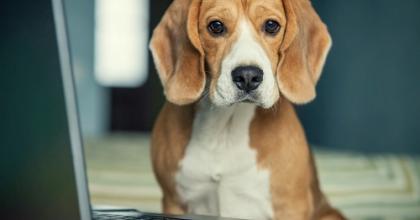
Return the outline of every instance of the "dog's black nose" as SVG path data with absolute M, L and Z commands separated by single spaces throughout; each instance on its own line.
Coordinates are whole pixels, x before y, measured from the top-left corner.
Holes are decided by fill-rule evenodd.
M 241 90 L 248 92 L 257 89 L 263 80 L 263 71 L 259 68 L 255 66 L 242 66 L 235 68 L 232 72 L 232 79 L 236 86 Z

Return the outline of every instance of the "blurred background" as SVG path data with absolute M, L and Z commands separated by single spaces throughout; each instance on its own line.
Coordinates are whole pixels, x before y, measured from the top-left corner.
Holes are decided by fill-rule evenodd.
M 338 0 L 334 1 L 314 0 L 313 5 L 328 26 L 334 43 L 318 87 L 318 98 L 311 104 L 299 107 L 299 114 L 306 130 L 310 143 L 327 148 L 370 152 L 420 153 L 420 96 L 420 64 L 419 60 L 420 56 L 420 2 L 416 0 L 405 0 L 397 3 L 391 0 L 356 0 L 352 1 Z M 117 132 L 149 132 L 164 100 L 162 89 L 149 53 L 147 47 L 150 34 L 171 1 L 129 0 L 117 3 L 111 0 L 86 1 L 72 0 L 67 3 L 70 33 L 76 75 L 80 109 L 84 134 L 88 136 L 99 136 Z
M 309 141 L 314 150 L 322 186 L 332 203 L 352 219 L 400 219 L 411 220 L 420 219 L 420 14 L 420 0 L 312 0 L 314 7 L 328 26 L 334 42 L 317 89 L 318 95 L 314 102 L 297 108 Z M 149 154 L 149 135 L 159 111 L 165 101 L 160 83 L 147 46 L 152 32 L 172 0 L 64 0 L 66 9 L 81 125 L 84 141 L 91 198 L 94 206 L 134 207 L 144 211 L 160 211 L 160 192 L 151 170 Z M 15 35 L 26 37 L 38 30 L 35 26 Z M 13 39 L 14 33 L 6 33 L 10 49 L 15 47 Z M 36 89 L 42 90 L 49 84 L 47 77 L 43 85 Z M 44 42 L 50 39 L 31 39 L 35 42 Z M 0 19 L 0 24 L 12 27 L 13 23 L 4 24 Z M 3 58 L 7 57 L 7 51 L 0 54 Z M 36 24 L 41 25 L 45 21 L 40 19 Z M 23 83 L 32 84 L 19 78 Z M 33 51 L 38 55 L 43 52 Z

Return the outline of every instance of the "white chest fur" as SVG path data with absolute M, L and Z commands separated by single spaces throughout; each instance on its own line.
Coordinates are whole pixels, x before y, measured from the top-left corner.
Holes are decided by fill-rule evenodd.
M 271 219 L 273 215 L 270 194 L 270 180 L 269 171 L 257 168 L 256 153 L 250 146 L 249 135 L 250 123 L 255 111 L 255 106 L 250 104 L 238 104 L 230 107 L 222 108 L 212 107 L 202 102 L 194 120 L 192 136 L 183 159 L 180 163 L 176 177 L 177 189 L 181 199 L 187 206 L 190 213 L 228 217 L 259 219 Z

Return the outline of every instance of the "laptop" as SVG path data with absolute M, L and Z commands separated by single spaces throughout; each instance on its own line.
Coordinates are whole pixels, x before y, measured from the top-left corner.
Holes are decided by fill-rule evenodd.
M 211 220 L 224 218 L 201 216 L 172 216 L 142 212 L 134 209 L 124 209 L 92 210 L 90 202 L 86 176 L 82 142 L 79 127 L 71 59 L 66 29 L 66 19 L 62 0 L 43 0 L 31 2 L 22 2 L 11 0 L 3 0 L 0 4 L 0 115 L 0 203 L 1 219 L 61 220 L 118 219 L 166 219 L 206 219 Z

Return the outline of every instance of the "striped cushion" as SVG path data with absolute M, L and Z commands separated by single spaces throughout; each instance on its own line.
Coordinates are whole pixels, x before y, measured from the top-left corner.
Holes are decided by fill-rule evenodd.
M 332 204 L 340 209 L 351 219 L 376 219 L 409 220 L 420 219 L 420 158 L 406 155 L 366 155 L 358 153 L 334 152 L 323 150 L 314 150 L 322 187 L 328 196 Z M 152 173 L 149 158 L 149 135 L 120 134 L 98 139 L 90 138 L 86 139 L 86 150 L 89 184 L 93 204 L 129 207 L 133 207 L 145 211 L 160 211 L 160 201 L 161 193 Z

